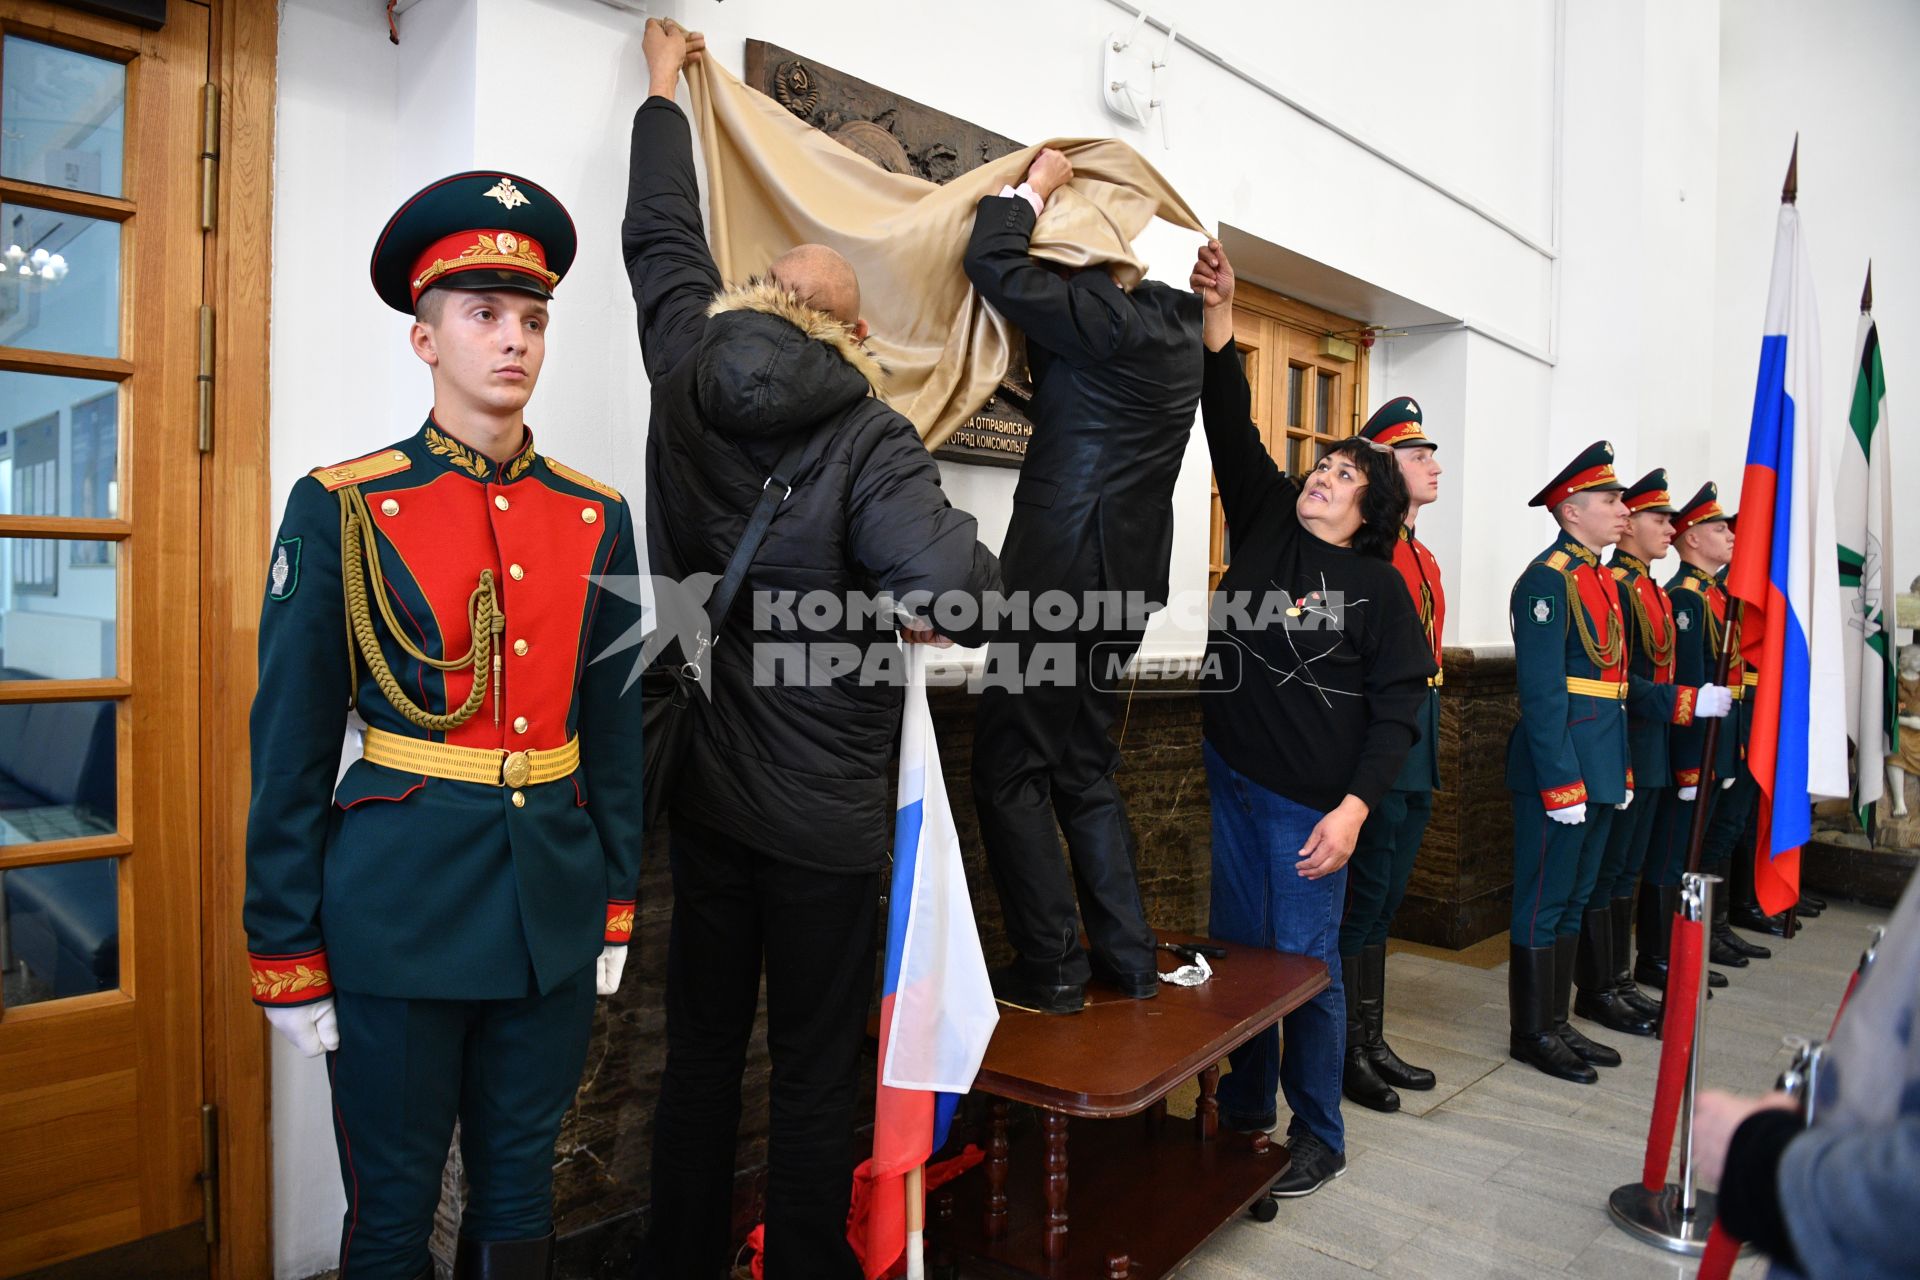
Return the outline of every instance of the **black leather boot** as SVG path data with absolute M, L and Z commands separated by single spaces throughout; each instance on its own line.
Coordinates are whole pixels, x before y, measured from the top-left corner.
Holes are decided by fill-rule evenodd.
M 1803 892 L 1798 902 L 1798 914 L 1809 917 L 1817 916 L 1826 909 L 1828 903 L 1823 899 Z
M 1722 875 L 1722 883 L 1714 889 L 1708 933 L 1708 958 L 1710 963 L 1738 969 L 1748 967 L 1750 963 L 1748 945 L 1735 938 L 1728 923 L 1728 902 L 1730 895 L 1725 874 L 1727 867 L 1713 868 L 1714 873 Z
M 1577 1083 L 1596 1084 L 1597 1072 L 1582 1060 L 1557 1036 L 1552 1015 L 1554 950 L 1551 946 L 1530 948 L 1510 943 L 1509 1001 L 1510 1005 L 1510 1056 L 1549 1075 Z
M 1589 1039 L 1569 1024 L 1571 996 L 1580 938 L 1577 934 L 1556 935 L 1553 948 L 1552 1027 L 1563 1043 L 1583 1061 L 1594 1066 L 1617 1067 L 1622 1060 L 1617 1051 Z
M 555 1236 L 551 1231 L 542 1237 L 507 1241 L 477 1241 L 462 1234 L 457 1243 L 453 1280 L 548 1280 L 552 1273 L 552 1252 Z
M 1384 985 L 1387 956 L 1385 944 L 1364 947 L 1359 957 L 1360 982 L 1362 990 L 1362 1018 L 1366 1034 L 1365 1041 L 1366 1053 L 1380 1079 L 1393 1086 L 1418 1091 L 1432 1090 L 1437 1084 L 1433 1071 L 1405 1063 L 1383 1039 Z
M 1345 988 L 1347 1033 L 1342 1086 L 1344 1095 L 1354 1103 L 1380 1112 L 1394 1112 L 1400 1109 L 1400 1099 L 1394 1089 L 1379 1075 L 1367 1049 L 1367 1025 L 1362 1011 L 1365 961 L 1365 951 L 1351 957 L 1342 957 L 1343 984 Z
M 1638 953 L 1632 968 L 1632 975 L 1636 983 L 1664 991 L 1668 974 L 1672 916 L 1677 907 L 1678 887 L 1659 885 L 1642 881 L 1635 910 L 1638 939 Z
M 1650 1018 L 1631 1009 L 1615 991 L 1615 968 L 1612 952 L 1613 938 L 1612 913 L 1609 907 L 1588 909 L 1582 916 L 1582 931 L 1578 938 L 1575 971 L 1579 992 L 1572 1006 L 1575 1014 L 1625 1034 L 1647 1036 L 1654 1035 L 1655 1027 Z
M 1659 1004 L 1640 991 L 1631 976 L 1635 903 L 1631 896 L 1617 896 L 1609 900 L 1609 922 L 1612 945 L 1612 989 L 1618 999 L 1634 1012 L 1654 1024 L 1657 1033 L 1657 1021 L 1660 1010 Z
M 1766 917 L 1760 913 L 1754 889 L 1754 870 L 1751 853 L 1735 853 L 1730 862 L 1727 881 L 1721 896 L 1726 899 L 1725 909 L 1716 906 L 1716 933 L 1724 930 L 1727 941 L 1737 950 L 1753 959 L 1771 958 L 1772 952 L 1766 947 L 1749 941 L 1733 931 L 1729 926 L 1738 923 L 1745 927 L 1756 927 L 1759 932 L 1770 932 Z M 1785 935 L 1783 919 L 1781 933 Z

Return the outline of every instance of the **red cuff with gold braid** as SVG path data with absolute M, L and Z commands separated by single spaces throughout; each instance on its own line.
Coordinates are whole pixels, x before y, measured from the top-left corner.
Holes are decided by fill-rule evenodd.
M 1545 807 L 1549 810 L 1563 809 L 1587 802 L 1587 790 L 1583 780 L 1570 786 L 1543 790 L 1540 793 Z
M 1699 786 L 1701 771 L 1698 767 L 1693 769 L 1674 769 L 1674 779 L 1676 787 L 1695 787 Z
M 1694 718 L 1694 711 L 1698 690 L 1690 686 L 1680 686 L 1677 691 L 1671 723 L 1677 725 L 1690 725 Z
M 1634 776 L 1631 766 L 1626 770 L 1625 783 L 1625 789 L 1630 792 L 1634 789 Z
M 633 931 L 636 906 L 636 900 L 608 900 L 604 940 L 606 945 L 625 945 L 630 943 Z
M 334 996 L 326 950 L 321 948 L 306 953 L 284 956 L 249 953 L 252 998 L 258 1004 L 270 1006 L 294 1006 L 312 1003 Z

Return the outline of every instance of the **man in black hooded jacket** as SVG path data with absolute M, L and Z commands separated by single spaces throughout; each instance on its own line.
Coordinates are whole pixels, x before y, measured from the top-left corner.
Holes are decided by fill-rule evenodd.
M 996 559 L 978 542 L 975 518 L 946 502 L 935 465 L 910 423 L 877 395 L 881 368 L 863 346 L 857 277 L 841 257 L 822 246 L 802 246 L 776 260 L 767 280 L 725 290 L 703 235 L 689 124 L 673 100 L 680 68 L 704 43 L 669 21 L 649 20 L 644 41 L 653 92 L 635 116 L 623 241 L 653 398 L 647 449 L 647 536 L 652 575 L 722 574 L 776 461 L 803 439 L 790 485 L 711 653 L 711 699 L 696 699 L 696 726 L 670 804 L 674 903 L 666 992 L 668 1050 L 654 1127 L 651 1234 L 643 1251 L 642 1275 L 704 1280 L 723 1274 L 731 1257 L 731 1203 L 742 1072 L 764 963 L 772 1070 L 766 1248 L 772 1278 L 860 1276 L 845 1237 L 860 1050 L 873 986 L 879 872 L 887 861 L 894 819 L 888 774 L 903 705 L 899 684 L 871 685 L 855 670 L 820 680 L 822 653 L 882 656 L 895 648 L 891 623 L 822 622 L 780 603 L 811 592 L 974 597 L 1000 587 Z M 795 685 L 790 657 L 803 651 L 815 657 L 815 679 Z

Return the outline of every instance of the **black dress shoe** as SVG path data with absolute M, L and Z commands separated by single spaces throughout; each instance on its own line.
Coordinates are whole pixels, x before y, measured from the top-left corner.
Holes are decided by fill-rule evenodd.
M 453 1280 L 548 1280 L 551 1274 L 551 1258 L 555 1235 L 551 1231 L 542 1237 L 501 1241 L 480 1241 L 461 1235 L 457 1241 Z
M 1743 930 L 1785 938 L 1785 915 L 1765 916 L 1757 908 L 1745 907 L 1735 907 L 1730 911 L 1729 924 Z
M 1012 1007 L 1040 1013 L 1061 1015 L 1080 1013 L 1084 1007 L 1084 987 L 1078 984 L 1046 984 L 1034 981 L 1011 965 L 990 972 L 990 984 L 997 1002 Z
M 1593 1084 L 1599 1079 L 1594 1069 L 1579 1059 L 1554 1032 L 1552 1013 L 1554 958 L 1552 947 L 1529 948 L 1510 943 L 1509 1001 L 1510 1005 L 1510 1056 L 1551 1076 L 1577 1083 Z
M 1657 1029 L 1661 1013 L 1660 1003 L 1648 997 L 1632 980 L 1626 980 L 1613 989 L 1615 997 L 1629 1009 L 1650 1021 Z
M 1588 1065 L 1609 1068 L 1621 1065 L 1622 1059 L 1618 1051 L 1587 1038 L 1569 1023 L 1563 1021 L 1555 1029 L 1559 1038 L 1575 1056 Z
M 1333 1151 L 1311 1133 L 1303 1131 L 1294 1135 L 1286 1145 L 1291 1158 L 1288 1168 L 1272 1185 L 1270 1193 L 1275 1199 L 1304 1197 L 1312 1194 L 1331 1181 L 1343 1175 L 1347 1169 L 1347 1162 L 1343 1153 Z
M 1624 1034 L 1640 1036 L 1651 1036 L 1655 1034 L 1656 1026 L 1650 1014 L 1643 1014 L 1631 1008 L 1615 989 L 1610 988 L 1602 991 L 1579 991 L 1575 998 L 1572 1011 L 1578 1016 Z
M 1825 900 L 1812 895 L 1802 894 L 1798 902 L 1799 911 L 1803 914 L 1809 911 L 1817 915 L 1826 909 L 1827 905 Z
M 1750 966 L 1749 958 L 1718 933 L 1713 933 L 1709 940 L 1709 959 L 1711 964 L 1734 968 L 1744 968 Z
M 1772 957 L 1772 951 L 1763 945 L 1749 941 L 1729 927 L 1722 936 L 1735 949 L 1751 959 L 1767 959 Z
M 1349 1101 L 1372 1110 L 1387 1113 L 1399 1111 L 1401 1103 L 1397 1092 L 1378 1075 L 1363 1044 L 1350 1042 L 1345 1055 L 1342 1082 L 1342 1092 Z

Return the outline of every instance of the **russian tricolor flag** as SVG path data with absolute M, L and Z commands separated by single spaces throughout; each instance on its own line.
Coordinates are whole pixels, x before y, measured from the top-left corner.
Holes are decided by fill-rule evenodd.
M 1799 896 L 1799 852 L 1810 836 L 1812 799 L 1848 795 L 1845 716 L 1846 702 L 1834 511 L 1835 458 L 1822 426 L 1817 315 L 1807 255 L 1800 234 L 1797 206 L 1788 199 L 1781 206 L 1729 590 L 1746 608 L 1741 632 L 1743 657 L 1759 674 L 1746 761 L 1762 794 L 1757 821 L 1755 888 L 1761 908 L 1771 915 L 1792 906 Z
M 867 1209 L 864 1267 L 869 1280 L 888 1274 L 908 1248 L 905 1174 L 922 1164 L 944 1144 L 957 1101 L 971 1088 L 998 1018 L 974 917 L 934 735 L 926 691 L 927 645 L 907 645 L 909 678 L 902 729 L 893 868 L 879 1034 L 880 1064 L 872 1157 L 855 1172 Z

